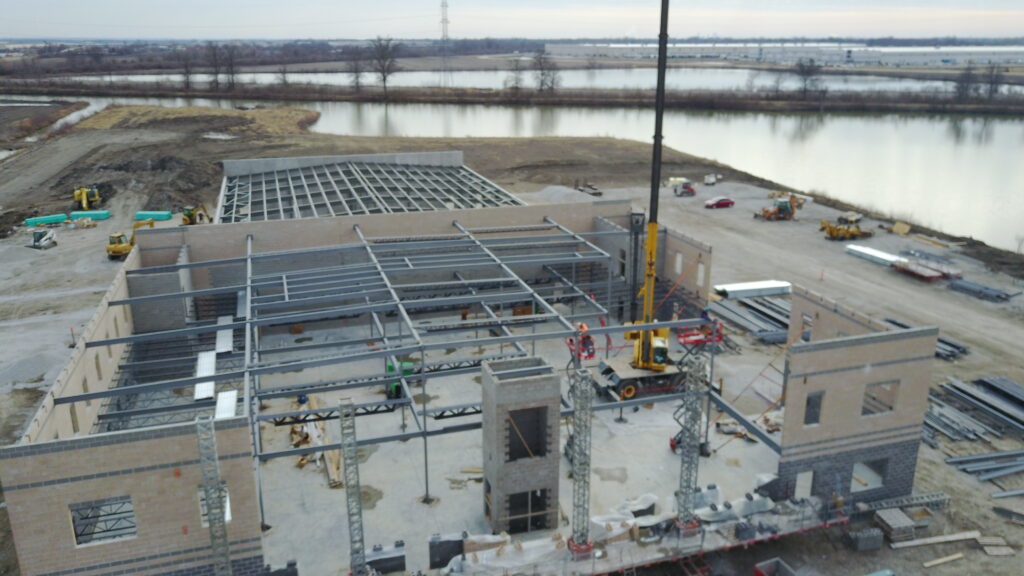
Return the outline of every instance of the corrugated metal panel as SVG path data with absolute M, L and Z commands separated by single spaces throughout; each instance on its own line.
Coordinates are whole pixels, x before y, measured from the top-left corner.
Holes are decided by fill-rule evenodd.
M 196 361 L 196 369 L 195 378 L 215 375 L 216 369 L 216 351 L 203 351 L 198 354 Z M 215 385 L 214 381 L 196 383 L 194 390 L 194 400 L 199 400 L 210 399 L 214 397 Z

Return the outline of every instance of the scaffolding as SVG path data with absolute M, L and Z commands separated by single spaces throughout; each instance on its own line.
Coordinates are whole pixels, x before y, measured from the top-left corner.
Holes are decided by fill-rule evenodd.
M 341 444 L 343 461 L 346 496 L 346 506 L 349 534 L 350 566 L 353 576 L 366 576 L 369 572 L 366 561 L 361 493 L 358 465 L 357 440 L 355 419 L 356 414 L 352 401 L 345 399 L 339 405 Z
M 226 525 L 226 514 L 224 485 L 220 476 L 214 421 L 212 417 L 199 417 L 196 421 L 199 462 L 202 475 L 202 488 L 206 505 L 206 514 L 209 530 L 214 576 L 232 576 L 229 544 Z

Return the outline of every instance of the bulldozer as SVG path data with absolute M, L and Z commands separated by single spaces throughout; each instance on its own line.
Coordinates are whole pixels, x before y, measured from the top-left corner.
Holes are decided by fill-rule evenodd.
M 785 197 L 776 198 L 772 207 L 763 209 L 759 212 L 754 212 L 754 218 L 768 221 L 795 220 L 795 213 L 803 204 L 803 199 L 791 194 Z
M 826 219 L 822 219 L 819 229 L 825 232 L 825 238 L 830 240 L 837 241 L 854 240 L 872 237 L 874 232 L 862 230 L 857 223 L 849 224 L 833 224 Z
M 75 207 L 80 207 L 82 211 L 89 210 L 99 205 L 102 201 L 98 186 L 92 185 L 90 186 L 76 188 L 73 192 L 73 199 Z
M 195 206 L 191 205 L 185 206 L 182 210 L 182 225 L 187 226 L 198 224 L 210 223 L 211 219 L 205 206 L 202 202 Z
M 124 260 L 131 251 L 136 242 L 136 230 L 145 227 L 154 228 L 155 221 L 153 218 L 137 222 L 133 225 L 130 237 L 125 232 L 118 232 L 110 235 L 106 247 L 107 257 L 111 260 Z

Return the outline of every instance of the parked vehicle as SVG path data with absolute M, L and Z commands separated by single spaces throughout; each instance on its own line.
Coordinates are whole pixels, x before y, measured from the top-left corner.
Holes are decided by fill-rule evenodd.
M 673 177 L 668 179 L 667 183 L 674 195 L 678 197 L 687 196 L 696 196 L 696 191 L 692 182 L 688 178 L 682 177 Z
M 733 199 L 726 197 L 720 197 L 722 196 L 710 199 L 704 203 L 704 207 L 708 209 L 722 208 L 726 208 L 734 206 L 735 202 Z

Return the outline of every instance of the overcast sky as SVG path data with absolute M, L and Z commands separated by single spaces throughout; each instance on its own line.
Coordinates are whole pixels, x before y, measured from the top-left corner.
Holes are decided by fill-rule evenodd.
M 371 38 L 378 35 L 400 38 L 424 38 L 440 36 L 440 0 L 37 0 L 0 0 L 0 38 L 52 37 L 225 39 L 230 38 Z M 676 0 L 672 2 L 670 36 L 681 37 L 696 35 L 784 37 L 788 36 L 1018 36 L 1024 34 L 1024 0 Z M 659 0 L 448 0 L 451 38 L 507 37 L 653 37 L 657 32 Z

